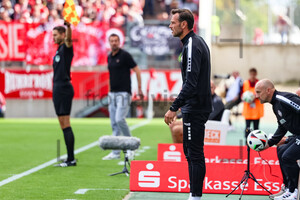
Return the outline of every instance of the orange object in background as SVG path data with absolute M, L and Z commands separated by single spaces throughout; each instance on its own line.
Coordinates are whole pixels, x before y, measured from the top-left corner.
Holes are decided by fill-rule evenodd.
M 261 104 L 259 100 L 256 97 L 253 103 L 250 103 L 244 102 L 244 106 L 242 115 L 244 116 L 246 120 L 257 120 L 264 116 L 264 109 L 263 104 Z M 252 93 L 255 94 L 255 85 L 252 87 L 249 80 L 246 80 L 243 85 L 243 92 L 248 91 L 254 92 Z

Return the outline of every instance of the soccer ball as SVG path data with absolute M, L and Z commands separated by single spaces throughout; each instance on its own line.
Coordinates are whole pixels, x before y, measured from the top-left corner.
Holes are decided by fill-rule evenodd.
M 256 151 L 258 151 L 264 149 L 267 144 L 268 138 L 266 133 L 260 130 L 255 130 L 251 132 L 250 133 L 247 138 L 247 143 L 250 148 Z
M 248 91 L 247 91 L 243 93 L 242 96 L 242 100 L 247 103 L 252 103 L 254 101 L 255 97 L 256 96 L 252 93 L 254 92 Z

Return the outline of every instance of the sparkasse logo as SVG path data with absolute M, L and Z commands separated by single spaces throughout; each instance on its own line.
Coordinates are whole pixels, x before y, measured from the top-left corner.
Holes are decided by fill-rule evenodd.
M 160 185 L 160 172 L 156 171 L 151 171 L 154 167 L 155 166 L 151 163 L 148 163 L 145 168 L 150 171 L 140 171 L 139 173 L 138 180 L 138 185 L 143 188 L 158 188 Z
M 165 151 L 163 154 L 163 161 L 168 161 L 181 162 L 181 152 L 179 151 L 174 151 L 176 150 L 176 146 L 174 145 L 170 145 L 169 147 L 169 151 Z

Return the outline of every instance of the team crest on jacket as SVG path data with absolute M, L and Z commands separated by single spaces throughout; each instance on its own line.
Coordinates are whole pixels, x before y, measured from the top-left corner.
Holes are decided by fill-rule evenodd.
M 281 117 L 282 117 L 282 113 L 279 109 L 278 111 L 278 115 Z
M 282 119 L 279 121 L 282 125 L 287 122 L 286 121 L 285 119 Z
M 55 57 L 55 62 L 59 62 L 60 61 L 60 57 L 61 56 L 57 55 Z

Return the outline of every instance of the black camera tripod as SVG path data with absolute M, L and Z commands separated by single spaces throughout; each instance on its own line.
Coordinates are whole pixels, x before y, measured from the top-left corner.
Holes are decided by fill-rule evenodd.
M 255 177 L 250 171 L 250 148 L 247 144 L 247 160 L 248 158 L 247 165 L 247 169 L 246 169 L 242 178 L 239 184 L 228 194 L 225 196 L 228 197 L 230 195 L 239 188 L 240 185 L 244 183 L 244 185 L 242 187 L 242 192 L 241 192 L 239 200 L 243 199 L 242 198 L 243 193 L 246 185 L 249 179 L 251 179 L 256 183 L 262 188 L 270 194 L 272 194 L 271 192 L 267 190 L 264 186 L 259 183 Z M 251 129 L 247 129 L 246 131 L 248 134 L 252 131 Z
M 123 173 L 127 176 L 129 176 L 130 173 L 128 169 L 127 168 L 127 163 L 130 168 L 129 158 L 128 160 L 127 150 L 123 150 L 124 156 L 124 167 L 122 171 L 120 172 L 115 173 L 111 174 L 110 175 L 110 176 L 114 176 L 119 174 L 123 174 Z

